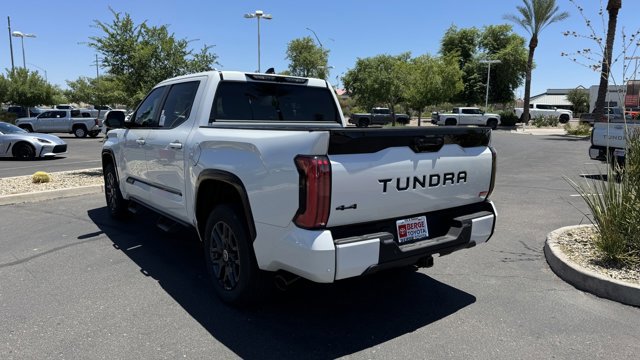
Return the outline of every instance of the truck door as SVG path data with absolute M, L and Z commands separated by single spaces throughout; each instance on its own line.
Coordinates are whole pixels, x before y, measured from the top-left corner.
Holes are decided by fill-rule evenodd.
M 57 111 L 53 110 L 51 111 L 46 111 L 41 114 L 37 116 L 36 120 L 33 123 L 35 132 L 41 132 L 46 133 L 53 132 L 57 132 L 56 124 L 56 120 L 59 115 Z
M 147 175 L 148 169 L 146 161 L 147 136 L 151 128 L 157 127 L 159 121 L 160 107 L 166 91 L 166 87 L 159 87 L 152 90 L 142 102 L 131 117 L 131 122 L 124 134 L 123 148 L 122 150 L 125 161 L 123 162 L 121 180 L 124 179 L 124 186 L 125 190 L 129 195 L 137 198 L 147 203 L 151 189 Z
M 185 155 L 187 151 L 187 138 L 190 133 L 196 114 L 193 106 L 201 80 L 195 80 L 171 85 L 167 93 L 166 98 L 160 110 L 158 126 L 149 129 L 146 139 L 146 145 L 145 150 L 148 167 L 146 177 L 150 185 L 150 200 L 151 204 L 176 217 L 180 218 L 184 217 L 186 204 L 185 199 Z

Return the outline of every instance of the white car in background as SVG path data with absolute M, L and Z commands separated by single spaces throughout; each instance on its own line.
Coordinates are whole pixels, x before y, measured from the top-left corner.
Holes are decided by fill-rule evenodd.
M 33 159 L 39 157 L 51 157 L 62 154 L 67 152 L 67 144 L 57 136 L 49 134 L 31 133 L 24 130 L 14 125 L 4 122 L 0 122 L 0 157 L 11 157 L 26 160 Z

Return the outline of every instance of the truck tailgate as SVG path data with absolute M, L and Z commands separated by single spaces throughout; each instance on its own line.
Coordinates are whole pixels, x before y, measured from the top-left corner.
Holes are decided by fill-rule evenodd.
M 344 129 L 331 131 L 329 150 L 332 178 L 330 217 L 327 226 L 331 227 L 394 218 L 409 217 L 430 212 L 484 201 L 492 185 L 495 161 L 492 150 L 489 146 L 491 131 L 484 128 L 405 128 L 401 129 Z

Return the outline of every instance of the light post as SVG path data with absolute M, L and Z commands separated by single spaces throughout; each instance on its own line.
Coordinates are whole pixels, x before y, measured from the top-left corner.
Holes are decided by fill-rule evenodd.
M 257 28 L 258 50 L 258 71 L 259 73 L 261 68 L 260 59 L 260 19 L 263 18 L 267 20 L 271 20 L 273 15 L 269 14 L 265 14 L 262 10 L 257 10 L 253 13 L 248 13 L 244 15 L 244 17 L 249 19 L 253 18 L 257 18 Z
M 498 64 L 502 62 L 499 60 L 480 60 L 480 63 L 487 64 L 488 66 L 487 84 L 486 87 L 485 107 L 485 111 L 487 110 L 488 104 L 489 90 L 490 84 L 490 80 L 491 64 Z
M 30 63 L 28 64 L 44 72 L 45 77 L 45 81 L 48 82 L 47 71 L 44 69 L 32 63 Z
M 12 36 L 21 38 L 21 42 L 23 59 L 23 68 L 27 69 L 26 68 L 26 62 L 24 46 L 24 38 L 27 37 L 31 38 L 35 38 L 37 36 L 34 34 L 26 34 L 19 31 L 12 31 Z
M 311 31 L 314 35 L 317 41 L 321 48 L 322 50 L 323 48 L 323 46 L 316 33 L 316 32 L 308 27 L 306 27 L 306 31 L 307 30 Z

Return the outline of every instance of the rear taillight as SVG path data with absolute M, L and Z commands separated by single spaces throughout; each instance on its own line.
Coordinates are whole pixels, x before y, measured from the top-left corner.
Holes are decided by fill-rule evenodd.
M 490 185 L 488 191 L 484 192 L 482 192 L 478 195 L 486 197 L 485 198 L 485 200 L 488 199 L 492 192 L 494 188 L 495 184 L 496 170 L 497 160 L 497 156 L 495 150 L 492 146 L 489 146 L 492 156 L 492 169 Z
M 293 221 L 299 227 L 308 229 L 321 228 L 326 226 L 328 220 L 330 209 L 331 175 L 331 171 L 330 160 L 325 156 L 312 156 L 300 155 L 295 158 L 295 163 L 299 173 L 299 207 Z

